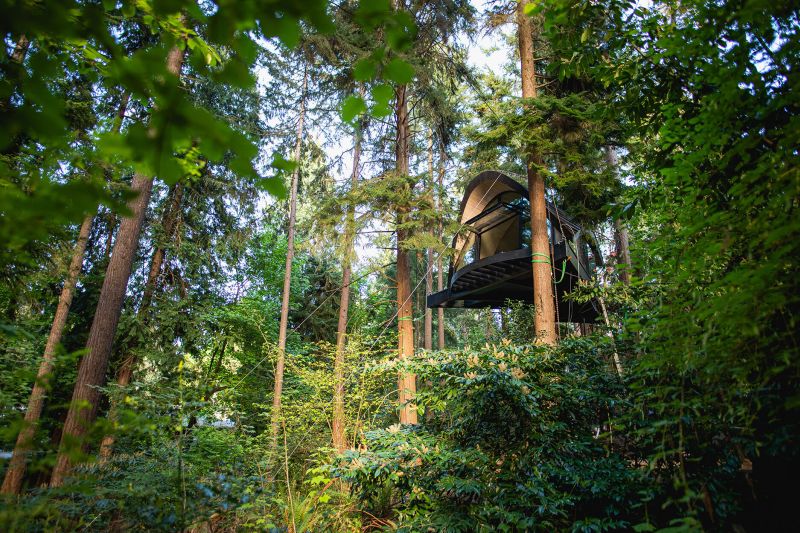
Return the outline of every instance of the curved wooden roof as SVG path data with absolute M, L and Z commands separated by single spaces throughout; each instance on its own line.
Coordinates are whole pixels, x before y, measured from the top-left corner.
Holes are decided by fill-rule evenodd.
M 460 223 L 464 224 L 482 212 L 487 206 L 498 194 L 508 191 L 514 191 L 527 198 L 528 194 L 528 189 L 517 181 L 503 172 L 494 170 L 490 170 L 482 172 L 467 184 L 460 206 Z M 570 229 L 573 233 L 580 230 L 580 226 L 575 222 L 565 212 L 548 201 L 547 203 L 548 215 L 551 219 L 551 223 L 560 224 Z
M 458 307 L 462 308 L 501 307 L 510 299 L 533 303 L 533 294 L 531 284 L 531 253 L 528 247 L 512 250 L 507 250 L 475 260 L 458 268 L 451 261 L 447 289 L 427 296 L 427 307 Z M 584 230 L 564 212 L 547 201 L 548 218 L 560 240 L 552 244 L 554 271 L 558 273 L 559 280 L 556 284 L 555 302 L 562 322 L 585 322 L 593 320 L 598 314 L 592 302 L 577 304 L 563 297 L 577 285 L 578 280 L 588 276 L 586 269 L 581 267 L 581 260 L 573 251 L 571 242 Z M 460 206 L 460 223 L 466 227 L 481 220 L 484 213 L 493 209 L 492 202 L 502 193 L 513 192 L 529 200 L 528 188 L 503 172 L 490 170 L 482 172 L 467 184 Z M 460 250 L 465 243 L 466 235 L 459 231 L 453 238 L 453 249 Z

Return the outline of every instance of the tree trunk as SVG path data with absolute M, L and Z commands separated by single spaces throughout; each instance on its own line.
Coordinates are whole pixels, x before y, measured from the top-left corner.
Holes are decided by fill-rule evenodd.
M 96 417 L 100 393 L 98 388 L 104 384 L 109 359 L 146 211 L 152 191 L 153 178 L 136 173 L 131 188 L 138 195 L 128 204 L 132 215 L 122 220 L 107 269 L 87 342 L 87 353 L 81 361 L 70 405 L 64 425 L 58 455 L 51 479 L 51 487 L 60 487 L 71 468 L 70 452 L 72 447 L 79 443 Z M 170 73 L 176 76 L 180 75 L 184 52 L 174 47 L 168 54 L 167 66 Z
M 68 448 L 82 438 L 95 418 L 100 397 L 98 387 L 103 385 L 113 343 L 146 209 L 152 189 L 152 178 L 136 174 L 133 179 L 132 188 L 138 196 L 128 205 L 133 217 L 123 219 L 106 273 L 87 343 L 87 353 L 81 360 L 71 402 L 63 429 L 59 453 L 51 480 L 51 486 L 56 487 L 61 485 L 71 466 Z
M 626 285 L 630 284 L 630 277 L 632 273 L 632 263 L 630 255 L 628 230 L 624 222 L 618 219 L 614 220 L 614 229 L 616 260 L 616 265 L 623 268 L 617 268 L 619 279 Z M 606 160 L 609 166 L 615 171 L 617 166 L 617 158 L 616 154 L 611 146 L 606 146 Z
M 534 303 L 536 311 L 535 318 L 535 331 L 539 342 L 547 344 L 555 344 L 557 340 L 554 299 L 552 281 L 550 245 L 547 227 L 547 215 L 544 179 L 538 168 L 542 162 L 541 157 L 533 146 L 527 146 L 527 171 L 531 216 L 531 243 Z M 519 49 L 521 60 L 522 96 L 527 99 L 537 97 L 532 26 L 531 18 L 523 12 L 528 0 L 519 0 L 517 12 Z
M 398 337 L 398 357 L 402 360 L 414 356 L 414 333 L 412 311 L 410 267 L 408 253 L 404 246 L 408 231 L 402 227 L 406 220 L 406 207 L 399 207 L 397 214 L 397 253 L 396 266 Z M 409 172 L 409 132 L 407 98 L 407 89 L 405 85 L 399 85 L 396 90 L 396 170 L 399 175 L 407 176 Z M 416 395 L 416 375 L 401 371 L 398 378 L 400 413 L 399 419 L 402 424 L 417 424 L 417 411 L 413 401 Z
M 427 296 L 433 292 L 433 269 L 434 265 L 433 252 L 432 248 L 428 247 L 426 252 L 427 256 L 425 276 L 426 288 L 425 294 L 426 298 L 423 300 L 424 312 L 424 350 L 432 350 L 432 311 L 427 305 Z M 433 133 L 431 130 L 429 141 L 429 152 L 428 156 L 429 170 L 429 190 L 432 195 L 433 189 L 433 181 L 434 167 L 433 154 L 434 142 Z M 428 233 L 432 239 L 434 234 L 432 226 Z
M 49 379 L 54 367 L 55 354 L 65 326 L 78 277 L 82 266 L 87 242 L 91 228 L 93 216 L 88 215 L 83 220 L 73 252 L 67 276 L 61 292 L 53 321 L 36 378 L 29 399 L 25 415 L 23 428 L 18 436 L 0 493 L 7 494 L 18 494 L 21 488 L 26 467 L 26 456 L 31 447 L 36 428 L 43 409 Z
M 23 428 L 18 437 L 0 493 L 9 494 L 16 494 L 20 491 L 26 467 L 25 454 L 29 451 L 44 404 L 49 377 L 53 370 L 55 350 L 60 342 L 68 315 L 77 281 L 82 265 L 93 219 L 93 215 L 87 215 L 82 222 L 66 279 L 60 295 L 57 308 L 34 385 L 31 393 L 26 411 Z M 112 129 L 116 134 L 120 131 L 129 100 L 129 93 L 123 93 L 116 120 Z M 24 34 L 19 40 L 12 55 L 14 61 L 21 63 L 30 44 Z
M 438 179 L 437 204 L 439 242 L 442 243 L 444 238 L 443 219 L 443 204 L 442 200 L 443 192 L 443 181 L 445 169 L 445 152 L 443 146 L 440 151 L 440 155 Z M 445 332 L 444 309 L 440 306 L 437 310 L 438 340 L 438 346 L 439 350 L 445 350 Z M 442 253 L 437 256 L 437 290 L 440 291 L 444 290 Z
M 149 309 L 165 257 L 165 248 L 163 244 L 158 246 L 153 254 L 139 309 L 137 314 L 144 320 Z M 184 186 L 180 181 L 171 187 L 167 198 L 168 204 L 161 219 L 165 242 L 169 242 L 173 236 L 180 210 Z M 130 383 L 137 360 L 135 354 L 129 352 L 124 358 L 118 371 L 116 383 L 119 388 L 127 387 Z M 106 460 L 110 457 L 115 439 L 115 435 L 109 434 L 103 437 L 99 453 L 101 459 Z M 118 406 L 112 399 L 112 404 L 109 410 L 108 418 L 115 425 L 118 418 Z
M 106 263 L 109 261 L 111 253 L 113 246 L 115 231 L 117 224 L 117 217 L 113 212 L 109 212 L 108 221 L 108 233 L 107 237 L 103 256 Z
M 632 268 L 632 263 L 630 255 L 628 230 L 625 224 L 618 219 L 614 221 L 617 261 L 617 265 L 623 267 L 618 269 L 619 279 L 626 285 L 630 284 Z
M 345 247 L 342 260 L 343 268 L 342 285 L 337 330 L 337 338 L 336 353 L 334 363 L 334 385 L 332 431 L 332 438 L 335 449 L 340 452 L 344 451 L 347 447 L 346 440 L 344 401 L 345 395 L 345 382 L 346 342 L 351 276 L 351 264 L 354 251 L 355 231 L 355 205 L 351 202 L 348 206 L 345 228 Z M 352 174 L 351 175 L 351 191 L 355 190 L 359 179 L 362 136 L 360 125 L 355 133 L 355 137 Z
M 304 74 L 294 153 L 294 159 L 297 165 L 292 173 L 289 213 L 288 239 L 279 329 L 278 351 L 275 371 L 273 405 L 271 421 L 272 443 L 273 451 L 277 453 L 278 437 L 278 431 L 280 427 L 281 411 L 281 401 L 285 363 L 285 352 L 287 336 L 291 278 L 291 273 L 294 254 L 295 221 L 300 159 L 306 109 L 306 96 L 308 77 L 307 67 Z

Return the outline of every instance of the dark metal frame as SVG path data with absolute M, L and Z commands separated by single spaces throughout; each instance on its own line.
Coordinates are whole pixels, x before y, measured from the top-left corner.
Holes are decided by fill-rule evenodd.
M 531 251 L 523 236 L 526 222 L 530 220 L 529 209 L 498 200 L 504 194 L 515 193 L 528 205 L 528 190 L 504 174 L 496 172 L 484 172 L 478 176 L 467 186 L 460 210 L 463 214 L 473 190 L 482 183 L 492 179 L 491 186 L 499 182 L 506 188 L 494 196 L 485 209 L 468 220 L 463 224 L 476 236 L 471 246 L 476 259 L 456 270 L 455 268 L 468 252 L 466 245 L 451 258 L 448 273 L 448 284 L 445 290 L 429 295 L 427 299 L 428 307 L 502 307 L 508 299 L 532 302 L 533 298 L 531 287 Z M 564 301 L 563 296 L 573 288 L 580 279 L 589 279 L 591 275 L 583 243 L 589 244 L 596 258 L 601 259 L 595 245 L 580 238 L 586 232 L 565 213 L 548 202 L 549 236 L 553 250 L 552 259 L 557 276 L 563 275 L 564 283 L 557 285 L 556 295 L 562 322 L 568 321 L 589 322 L 598 315 L 593 303 L 578 306 Z M 481 235 L 506 222 L 514 216 L 519 218 L 518 249 L 500 252 L 486 257 L 481 257 Z M 501 207 L 513 211 L 506 217 L 502 217 L 477 231 L 473 225 Z M 563 240 L 554 244 L 557 226 Z M 452 248 L 456 247 L 459 235 L 453 237 Z M 527 274 L 528 281 L 522 281 Z

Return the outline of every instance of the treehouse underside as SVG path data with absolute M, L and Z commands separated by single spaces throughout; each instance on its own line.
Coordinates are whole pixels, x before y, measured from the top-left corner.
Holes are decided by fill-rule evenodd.
M 427 306 L 433 308 L 506 308 L 508 299 L 533 304 L 532 272 L 531 253 L 528 248 L 499 253 L 474 262 L 453 273 L 449 288 L 427 296 Z M 553 263 L 556 285 L 557 317 L 559 322 L 593 322 L 598 315 L 597 310 L 592 302 L 581 304 L 565 300 L 564 296 L 576 286 L 580 277 L 564 243 L 554 245 Z

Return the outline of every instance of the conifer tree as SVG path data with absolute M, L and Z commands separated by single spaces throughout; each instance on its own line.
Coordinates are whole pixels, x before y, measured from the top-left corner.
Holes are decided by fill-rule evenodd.
M 445 169 L 445 151 L 442 143 L 440 150 L 437 183 L 437 192 L 436 196 L 437 202 L 438 222 L 438 241 L 443 245 L 444 233 L 444 229 L 443 218 L 444 214 L 443 201 L 444 189 L 443 184 Z M 445 349 L 445 332 L 444 309 L 440 306 L 437 311 L 438 345 L 439 351 Z M 444 281 L 442 253 L 438 253 L 436 262 L 437 270 L 437 291 L 444 291 Z
M 408 209 L 401 206 L 396 213 L 396 285 L 398 336 L 398 356 L 401 361 L 414 356 L 414 335 L 412 305 L 411 268 L 405 242 L 407 237 Z M 395 88 L 395 172 L 402 178 L 407 177 L 409 173 L 409 145 L 410 135 L 407 96 L 407 85 L 401 84 Z M 416 378 L 412 373 L 401 372 L 398 378 L 398 384 L 400 411 L 400 422 L 404 424 L 417 424 L 417 411 L 413 401 L 416 394 Z
M 56 351 L 60 343 L 69 313 L 78 279 L 83 265 L 87 244 L 94 219 L 94 215 L 86 215 L 79 229 L 66 278 L 59 297 L 58 303 L 39 367 L 25 412 L 24 425 L 19 434 L 0 492 L 13 495 L 20 491 L 25 470 L 26 454 L 29 450 L 44 406 L 47 391 L 53 373 Z M 127 110 L 130 94 L 126 92 L 121 97 L 111 131 L 119 134 Z M 14 49 L 13 60 L 21 62 L 30 43 L 22 36 Z
M 161 273 L 166 253 L 166 243 L 163 241 L 158 243 L 152 255 L 139 309 L 137 314 L 145 320 L 150 308 L 158 280 Z M 170 187 L 161 223 L 164 234 L 164 238 L 168 242 L 173 238 L 180 213 L 184 187 L 181 181 Z M 130 383 L 137 361 L 136 356 L 129 347 L 117 372 L 116 385 L 121 388 L 127 387 Z M 111 455 L 115 439 L 114 434 L 107 434 L 102 439 L 99 453 L 101 458 L 106 459 Z M 108 417 L 112 423 L 117 421 L 117 405 L 112 401 Z
M 286 261 L 283 285 L 276 364 L 275 371 L 271 428 L 273 441 L 273 450 L 277 450 L 278 435 L 281 419 L 281 405 L 285 363 L 286 342 L 287 338 L 290 299 L 292 264 L 294 257 L 295 223 L 301 151 L 303 141 L 308 80 L 308 69 L 304 66 L 304 71 L 294 151 L 294 162 L 295 166 L 292 175 L 290 189 L 288 224 L 288 240 Z
M 137 196 L 128 204 L 132 216 L 123 218 L 106 273 L 87 344 L 87 353 L 81 361 L 70 405 L 64 425 L 57 460 L 52 475 L 50 484 L 55 487 L 60 486 L 70 471 L 75 453 L 74 447 L 83 445 L 82 438 L 96 418 L 101 393 L 97 388 L 105 383 L 105 376 L 132 266 L 153 184 L 153 178 L 135 172 L 131 188 Z M 167 69 L 171 75 L 179 78 L 185 52 L 176 47 L 170 50 L 167 60 Z
M 7 494 L 17 494 L 21 490 L 26 464 L 26 456 L 31 447 L 38 421 L 43 410 L 46 393 L 54 366 L 54 359 L 67 319 L 74 291 L 83 262 L 86 245 L 91 228 L 93 216 L 87 215 L 80 227 L 69 268 L 60 296 L 42 359 L 25 412 L 24 425 L 18 436 L 5 476 L 0 492 Z
M 529 145 L 526 149 L 526 167 L 530 200 L 531 245 L 535 316 L 535 330 L 540 341 L 546 344 L 555 344 L 557 340 L 554 294 L 552 282 L 550 244 L 548 235 L 544 177 L 541 171 L 543 160 L 536 147 Z M 521 65 L 522 95 L 523 99 L 535 99 L 538 94 L 536 75 L 533 23 L 525 8 L 529 4 L 528 0 L 519 0 L 517 8 L 518 42 Z
M 334 363 L 334 384 L 332 430 L 332 438 L 334 447 L 339 451 L 346 449 L 345 404 L 345 376 L 347 337 L 347 328 L 349 308 L 355 236 L 355 206 L 352 201 L 347 204 L 346 211 L 344 245 L 342 256 L 342 280 L 339 313 L 337 328 L 336 351 Z M 363 120 L 355 128 L 350 190 L 354 191 L 357 187 L 361 168 L 361 156 L 364 124 Z

